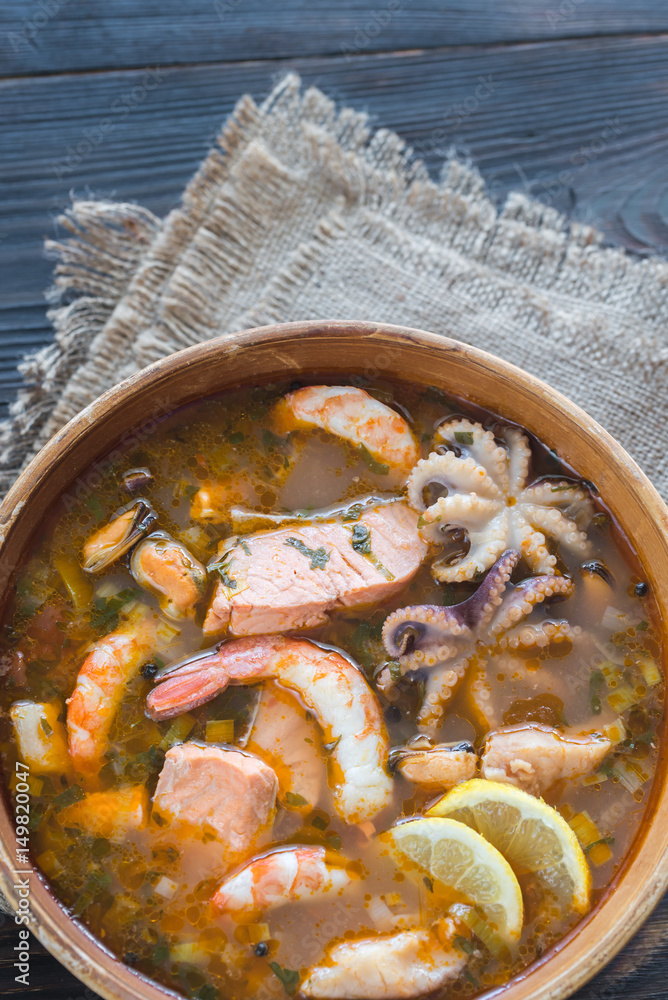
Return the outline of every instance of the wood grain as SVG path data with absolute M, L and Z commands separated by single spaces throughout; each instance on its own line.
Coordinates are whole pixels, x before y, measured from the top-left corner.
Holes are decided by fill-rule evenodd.
M 521 0 L 505 5 L 488 0 L 445 2 L 441 0 L 339 0 L 286 0 L 272 5 L 263 0 L 154 0 L 85 0 L 32 0 L 5 0 L 0 11 L 0 65 L 6 75 L 38 74 L 87 70 L 116 69 L 140 66 L 287 58 L 355 52 L 393 51 L 450 46 L 628 34 L 648 34 L 668 31 L 668 9 L 653 0 L 634 0 L 633 5 L 617 0 L 597 0 L 596 4 L 579 0 Z
M 497 201 L 518 187 L 579 219 L 600 226 L 612 241 L 646 254 L 668 249 L 668 190 L 664 165 L 668 148 L 668 104 L 664 99 L 668 36 L 433 50 L 402 54 L 361 55 L 348 62 L 342 57 L 218 64 L 166 69 L 154 88 L 144 70 L 13 80 L 0 82 L 0 106 L 7 124 L 0 133 L 0 179 L 9 195 L 0 220 L 0 262 L 5 290 L 0 303 L 0 401 L 8 401 L 19 382 L 12 366 L 24 352 L 50 339 L 43 297 L 52 266 L 42 253 L 43 238 L 53 233 L 53 217 L 67 203 L 70 191 L 138 201 L 162 215 L 172 206 L 238 97 L 246 90 L 260 100 L 280 71 L 293 67 L 339 101 L 369 112 L 374 125 L 395 129 L 422 154 L 434 174 L 450 147 L 477 162 Z M 476 98 L 481 77 L 489 82 L 489 96 Z

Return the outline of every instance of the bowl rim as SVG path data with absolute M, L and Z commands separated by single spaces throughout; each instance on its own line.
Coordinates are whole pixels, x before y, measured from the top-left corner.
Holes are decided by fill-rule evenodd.
M 188 366 L 252 347 L 273 352 L 280 361 L 280 343 L 302 336 L 314 342 L 327 337 L 364 339 L 365 343 L 384 343 L 391 354 L 392 344 L 415 349 L 427 348 L 490 370 L 511 386 L 519 380 L 528 391 L 564 417 L 575 418 L 585 433 L 595 437 L 616 468 L 629 476 L 650 521 L 659 527 L 668 553 L 668 510 L 653 485 L 619 443 L 582 409 L 545 382 L 501 358 L 445 336 L 391 324 L 341 320 L 314 320 L 270 325 L 219 336 L 167 356 L 126 379 L 89 404 L 48 441 L 13 484 L 0 507 L 0 559 L 15 528 L 29 512 L 31 499 L 54 468 L 64 461 L 73 445 L 94 432 L 101 419 L 121 418 L 125 404 L 150 384 L 153 391 Z M 668 789 L 665 731 L 662 750 L 645 815 L 653 814 L 641 824 L 620 871 L 590 914 L 541 958 L 502 987 L 492 988 L 479 995 L 479 1000 L 488 1000 L 506 991 L 509 1000 L 562 1000 L 584 984 L 617 954 L 651 913 L 668 886 Z M 129 967 L 68 913 L 52 892 L 45 877 L 31 865 L 30 911 L 35 921 L 29 927 L 50 953 L 87 985 L 109 1000 L 157 1000 L 181 996 Z M 11 855 L 15 835 L 5 787 L 0 800 L 0 888 L 14 907 L 19 906 L 14 879 L 20 877 Z M 653 830 L 660 813 L 663 821 L 648 844 L 650 826 Z M 611 909 L 613 891 L 619 893 L 616 918 Z M 401 375 L 381 367 L 380 373 L 401 381 Z M 668 640 L 668 622 L 663 630 L 664 654 Z M 312 373 L 327 371 L 327 366 L 313 365 Z M 0 583 L 2 593 L 7 589 L 8 574 Z M 604 930 L 603 914 L 609 914 L 608 928 Z M 108 449 L 113 447 L 114 435 L 108 435 Z

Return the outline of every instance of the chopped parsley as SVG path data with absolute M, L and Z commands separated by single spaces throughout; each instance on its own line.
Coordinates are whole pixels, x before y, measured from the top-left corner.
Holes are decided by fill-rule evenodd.
M 371 554 L 371 530 L 365 525 L 357 522 L 352 529 L 352 539 L 351 543 L 354 550 L 359 553 L 365 555 Z
M 97 871 L 93 871 L 89 876 L 80 895 L 78 897 L 72 909 L 72 915 L 76 917 L 84 913 L 87 908 L 98 898 L 109 891 L 111 884 L 111 877 L 107 872 Z
M 596 846 L 601 844 L 605 844 L 610 845 L 614 844 L 615 840 L 614 836 L 605 836 L 583 847 L 584 854 L 589 855 L 590 851 Z
M 242 539 L 239 543 L 240 546 L 246 554 L 246 555 L 250 556 L 251 552 L 250 548 L 246 542 Z
M 475 950 L 475 945 L 468 939 L 461 935 L 455 935 L 453 942 L 458 949 L 467 955 L 471 955 Z
M 364 505 L 360 503 L 357 503 L 350 506 L 342 515 L 342 521 L 346 522 L 351 521 L 358 521 L 362 513 Z
M 291 996 L 295 995 L 298 989 L 300 976 L 298 971 L 282 967 L 279 963 L 274 961 L 269 963 L 269 967 L 282 984 L 286 993 Z
M 52 736 L 53 730 L 47 719 L 43 716 L 40 720 L 40 726 L 42 730 L 47 737 Z
M 329 553 L 322 546 L 315 550 L 310 548 L 301 540 L 290 536 L 284 544 L 295 547 L 301 554 L 310 559 L 310 567 L 312 570 L 319 569 L 323 570 L 330 557 Z
M 363 444 L 358 446 L 358 451 L 362 460 L 371 473 L 379 475 L 387 475 L 390 469 L 389 465 L 379 462 Z
M 233 445 L 240 444 L 244 439 L 244 435 L 241 431 L 237 431 L 232 433 L 228 436 L 228 442 Z
M 454 434 L 455 439 L 458 444 L 467 445 L 471 445 L 474 443 L 474 439 L 473 432 L 469 431 L 455 431 Z
M 296 807 L 303 806 L 308 804 L 307 800 L 300 794 L 289 791 L 285 792 L 285 801 L 291 806 Z
M 315 815 L 311 821 L 311 825 L 320 830 L 324 831 L 328 828 L 329 824 L 327 820 L 323 816 Z
M 79 785 L 73 784 L 62 792 L 55 796 L 53 800 L 54 809 L 58 811 L 85 798 L 85 794 Z
M 94 607 L 91 613 L 91 625 L 97 631 L 103 632 L 113 631 L 118 622 L 118 616 L 125 606 L 137 598 L 139 592 L 131 588 L 127 588 L 108 598 L 99 598 L 94 601 Z
M 235 590 L 237 587 L 237 581 L 230 574 L 231 566 L 234 560 L 227 553 L 219 562 L 211 564 L 207 567 L 208 572 L 217 572 L 224 587 L 230 590 Z

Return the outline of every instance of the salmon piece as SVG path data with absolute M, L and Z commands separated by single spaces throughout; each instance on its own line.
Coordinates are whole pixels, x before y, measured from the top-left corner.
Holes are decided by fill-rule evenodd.
M 513 784 L 538 797 L 559 780 L 581 777 L 597 769 L 611 748 L 611 742 L 599 734 L 575 735 L 565 734 L 542 724 L 529 724 L 511 727 L 491 733 L 487 739 L 481 765 L 482 778 Z
M 206 636 L 218 635 L 227 629 L 232 636 L 266 634 L 319 626 L 327 621 L 329 612 L 339 608 L 373 604 L 381 601 L 402 589 L 415 574 L 428 550 L 417 530 L 418 514 L 403 502 L 370 508 L 355 522 L 332 521 L 257 533 L 224 542 L 216 559 L 220 576 L 203 626 Z
M 272 822 L 278 783 L 274 771 L 257 757 L 241 751 L 191 742 L 172 747 L 168 752 L 157 784 L 153 806 L 161 818 L 186 828 L 198 836 L 211 830 L 226 846 L 226 861 L 248 856 Z

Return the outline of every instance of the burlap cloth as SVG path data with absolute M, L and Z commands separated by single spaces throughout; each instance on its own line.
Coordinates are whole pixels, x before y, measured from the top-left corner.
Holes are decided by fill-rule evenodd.
M 370 130 L 366 116 L 347 108 L 339 110 L 317 89 L 301 90 L 298 76 L 288 75 L 259 108 L 249 96 L 241 99 L 216 144 L 183 194 L 182 204 L 162 221 L 138 205 L 76 200 L 62 221 L 71 234 L 64 242 L 47 244 L 57 258 L 50 316 L 56 329 L 55 344 L 26 359 L 21 367 L 27 384 L 0 429 L 0 488 L 7 488 L 26 461 L 73 415 L 110 386 L 154 360 L 219 333 L 279 321 L 326 318 L 365 319 L 403 324 L 443 333 L 502 356 L 551 383 L 591 413 L 632 453 L 662 493 L 668 497 L 668 469 L 665 397 L 667 386 L 668 263 L 658 260 L 635 260 L 619 250 L 602 248 L 599 234 L 520 194 L 512 194 L 501 211 L 494 206 L 477 171 L 456 161 L 446 162 L 440 183 L 433 182 L 396 133 Z
M 659 260 L 635 261 L 621 251 L 603 248 L 599 234 L 518 193 L 497 211 L 475 169 L 453 160 L 446 162 L 440 183 L 433 182 L 396 133 L 370 130 L 367 117 L 348 108 L 339 109 L 316 88 L 302 92 L 298 76 L 288 75 L 259 108 L 249 96 L 242 98 L 215 145 L 184 193 L 181 205 L 162 220 L 138 205 L 76 200 L 61 221 L 70 234 L 65 241 L 46 244 L 57 257 L 51 312 L 56 341 L 21 364 L 26 385 L 0 428 L 0 489 L 6 491 L 22 467 L 59 428 L 100 393 L 154 360 L 220 333 L 280 321 L 333 318 L 387 321 L 445 334 L 500 355 L 551 383 L 591 413 L 628 449 L 667 498 L 668 470 L 665 393 L 668 386 L 668 264 Z

